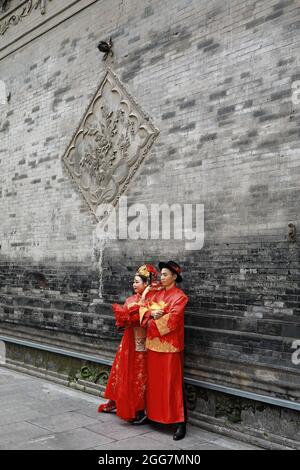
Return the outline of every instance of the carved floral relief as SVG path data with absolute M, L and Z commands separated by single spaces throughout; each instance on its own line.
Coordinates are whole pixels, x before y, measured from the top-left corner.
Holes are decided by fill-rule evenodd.
M 108 70 L 69 145 L 63 157 L 63 161 L 95 216 L 99 205 L 106 203 L 116 205 L 121 195 L 129 184 L 131 179 L 147 154 L 158 134 L 157 130 L 147 115 L 129 94 L 115 74 L 110 70 Z

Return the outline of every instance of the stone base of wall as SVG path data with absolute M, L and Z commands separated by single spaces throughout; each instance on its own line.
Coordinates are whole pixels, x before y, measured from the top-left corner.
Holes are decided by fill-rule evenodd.
M 238 397 L 197 387 L 197 404 L 196 409 L 192 411 L 189 421 L 193 424 L 210 431 L 218 433 L 271 450 L 300 449 L 300 413 L 297 411 L 248 399 Z
M 186 384 L 186 390 L 189 412 L 189 422 L 202 428 L 228 436 L 268 449 L 300 449 L 300 416 L 299 412 L 251 400 L 225 394 Z M 98 396 L 103 396 L 110 369 L 107 365 L 64 355 L 6 342 L 6 362 L 2 366 L 53 382 Z

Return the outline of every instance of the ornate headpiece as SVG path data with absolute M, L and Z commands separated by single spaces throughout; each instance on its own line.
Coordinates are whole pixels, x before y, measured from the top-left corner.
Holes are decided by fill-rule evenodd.
M 139 267 L 136 273 L 136 275 L 140 275 L 144 277 L 149 278 L 156 279 L 158 275 L 158 272 L 153 265 L 149 264 L 146 264 Z

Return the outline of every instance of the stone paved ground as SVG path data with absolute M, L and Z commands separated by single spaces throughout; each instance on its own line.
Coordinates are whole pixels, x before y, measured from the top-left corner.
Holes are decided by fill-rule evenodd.
M 155 424 L 134 427 L 129 423 L 124 422 L 114 415 L 97 413 L 97 405 L 105 400 L 93 396 L 42 380 L 0 367 L 0 449 L 68 449 L 73 450 L 86 449 L 111 450 L 138 449 L 142 450 L 209 449 L 217 450 L 222 449 L 259 449 L 239 441 L 206 431 L 188 424 L 186 439 L 175 443 L 172 438 L 172 429 Z

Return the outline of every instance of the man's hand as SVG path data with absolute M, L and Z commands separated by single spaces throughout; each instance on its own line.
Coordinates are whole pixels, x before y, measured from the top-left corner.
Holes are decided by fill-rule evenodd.
M 162 317 L 164 313 L 163 312 L 162 310 L 153 310 L 151 313 L 151 317 L 155 320 L 156 320 Z

